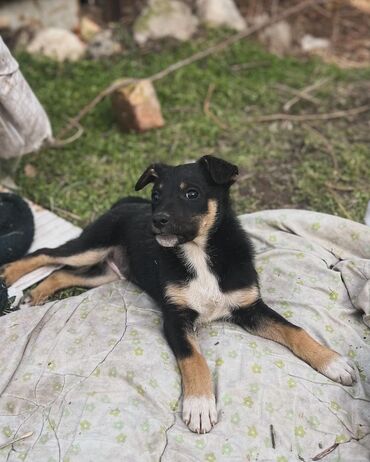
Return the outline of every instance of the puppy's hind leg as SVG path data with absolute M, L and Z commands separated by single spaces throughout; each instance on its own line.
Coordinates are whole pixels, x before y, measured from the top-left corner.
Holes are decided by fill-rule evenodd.
M 38 250 L 17 261 L 9 264 L 4 267 L 2 274 L 7 285 L 10 286 L 20 278 L 34 270 L 47 265 L 66 265 L 74 267 L 91 266 L 96 264 L 105 259 L 113 246 L 115 245 L 114 239 L 115 219 L 115 215 L 111 213 L 107 213 L 94 222 L 85 229 L 78 238 L 71 240 L 56 248 L 46 248 Z
M 231 321 L 241 326 L 252 333 L 277 342 L 287 347 L 298 357 L 315 369 L 332 380 L 347 385 L 351 385 L 356 379 L 355 372 L 352 366 L 345 358 L 329 348 L 322 345 L 315 340 L 303 329 L 291 323 L 266 305 L 260 298 L 252 305 L 240 308 L 234 311 L 232 316 Z
M 41 304 L 47 300 L 52 295 L 59 290 L 71 287 L 80 287 L 93 288 L 119 279 L 118 275 L 116 274 L 108 264 L 104 262 L 95 266 L 82 271 L 63 269 L 55 272 L 43 281 L 34 289 L 30 292 L 31 305 L 36 305 Z

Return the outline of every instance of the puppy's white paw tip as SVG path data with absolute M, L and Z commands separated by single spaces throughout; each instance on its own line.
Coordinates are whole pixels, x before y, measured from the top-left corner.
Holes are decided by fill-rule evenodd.
M 194 432 L 200 434 L 200 433 L 204 434 L 209 432 L 213 427 L 217 421 L 217 413 L 215 399 L 214 395 L 210 396 L 189 396 L 184 398 L 183 407 L 183 419 L 185 423 L 193 433 Z
M 330 362 L 326 365 L 322 372 L 326 376 L 332 380 L 339 383 L 349 386 L 356 382 L 356 374 L 354 368 L 347 358 L 341 356 L 337 356 Z

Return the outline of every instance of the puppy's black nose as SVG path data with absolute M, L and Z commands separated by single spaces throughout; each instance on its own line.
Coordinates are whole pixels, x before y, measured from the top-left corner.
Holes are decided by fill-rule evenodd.
M 159 229 L 163 228 L 164 226 L 168 224 L 169 220 L 169 214 L 168 214 L 164 212 L 161 212 L 154 215 L 153 214 L 152 221 L 154 226 Z

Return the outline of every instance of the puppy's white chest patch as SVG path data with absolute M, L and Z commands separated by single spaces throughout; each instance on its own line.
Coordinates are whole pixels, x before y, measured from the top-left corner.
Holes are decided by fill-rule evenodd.
M 223 318 L 230 316 L 232 310 L 238 307 L 249 305 L 257 300 L 259 293 L 258 288 L 254 286 L 249 288 L 245 288 L 228 292 L 223 292 L 220 288 L 219 283 L 216 277 L 210 270 L 208 263 L 208 256 L 201 246 L 192 242 L 182 245 L 183 257 L 185 262 L 190 269 L 195 272 L 195 278 L 184 285 L 168 285 L 166 292 L 167 298 L 173 303 L 181 307 L 190 308 L 199 313 L 198 322 L 203 323 Z
M 228 316 L 230 313 L 230 307 L 224 294 L 220 289 L 218 281 L 214 274 L 209 270 L 207 255 L 201 247 L 192 243 L 188 243 L 183 245 L 184 258 L 188 266 L 196 273 L 196 277 L 190 281 L 186 289 L 186 296 L 189 306 L 200 314 L 199 322 L 206 322 Z

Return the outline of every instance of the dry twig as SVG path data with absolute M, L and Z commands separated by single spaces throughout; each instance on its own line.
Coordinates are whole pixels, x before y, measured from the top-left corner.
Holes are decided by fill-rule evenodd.
M 287 112 L 301 99 L 307 99 L 307 98 L 311 92 L 317 89 L 327 83 L 330 79 L 328 78 L 323 78 L 297 92 L 296 96 L 294 97 L 290 100 L 285 103 L 283 107 L 284 111 Z
M 333 445 L 321 452 L 312 458 L 312 461 L 317 461 L 322 459 L 335 450 L 339 444 L 340 443 L 334 443 Z
M 250 62 L 235 64 L 230 67 L 233 72 L 237 72 L 241 70 L 247 70 L 264 67 L 268 67 L 272 64 L 271 63 L 267 61 L 250 61 Z
M 227 125 L 222 122 L 210 109 L 210 105 L 212 96 L 215 89 L 215 85 L 214 84 L 210 84 L 208 88 L 207 94 L 204 102 L 203 107 L 204 113 L 216 123 L 216 125 L 223 129 L 228 129 Z
M 283 84 L 277 83 L 276 85 L 275 83 L 275 88 L 294 95 L 299 101 L 299 99 L 303 99 L 312 103 L 316 105 L 320 105 L 320 101 L 316 98 L 305 93 L 303 91 L 297 90 L 288 86 Z M 283 106 L 284 111 L 289 110 L 285 107 L 293 100 L 289 100 L 288 102 L 284 104 L 284 108 Z
M 323 134 L 318 130 L 310 125 L 306 123 L 303 125 L 316 135 L 318 136 L 324 145 L 328 153 L 330 154 L 335 172 L 339 171 L 337 158 L 336 158 L 333 146 L 331 144 Z
M 272 447 L 274 450 L 276 447 L 275 438 L 275 434 L 273 425 L 271 423 L 270 426 L 270 432 Z
M 299 3 L 283 10 L 280 14 L 261 24 L 257 24 L 245 30 L 233 35 L 222 41 L 214 45 L 196 53 L 184 59 L 174 63 L 161 71 L 147 78 L 149 80 L 153 82 L 163 78 L 176 71 L 188 65 L 201 60 L 215 53 L 222 51 L 231 45 L 260 31 L 280 21 L 297 14 L 310 7 L 324 3 L 326 0 L 304 0 Z M 58 135 L 57 139 L 61 138 L 79 123 L 83 117 L 93 110 L 98 103 L 111 94 L 117 89 L 137 81 L 138 79 L 128 78 L 130 79 L 118 79 L 100 92 L 85 106 L 79 112 L 61 131 Z
M 365 105 L 356 108 L 352 108 L 347 110 L 342 110 L 336 111 L 329 113 L 303 114 L 295 115 L 289 114 L 279 113 L 256 117 L 248 120 L 254 122 L 270 122 L 282 120 L 286 120 L 294 122 L 300 122 L 320 120 L 329 120 L 341 118 L 351 117 L 366 112 L 370 110 L 370 105 Z

